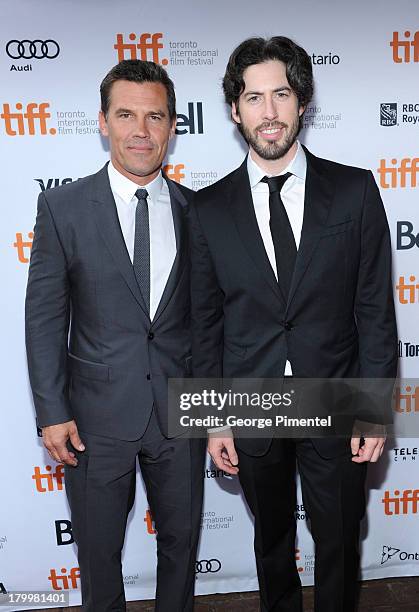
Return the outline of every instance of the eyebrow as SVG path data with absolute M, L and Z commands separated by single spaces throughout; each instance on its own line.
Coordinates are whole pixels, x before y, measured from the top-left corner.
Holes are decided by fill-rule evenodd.
M 146 113 L 148 115 L 158 115 L 162 117 L 166 117 L 166 113 L 164 111 L 160 110 L 151 110 Z M 128 113 L 135 114 L 135 110 L 126 108 L 120 107 L 122 108 L 118 108 L 115 112 L 117 114 L 124 113 Z
M 279 87 L 274 90 L 273 89 L 273 93 L 281 92 L 282 91 L 286 91 L 290 92 L 292 91 L 290 87 L 286 86 L 281 86 L 283 87 Z M 245 97 L 246 96 L 251 95 L 263 95 L 263 92 L 255 91 L 247 91 L 249 92 L 244 92 Z

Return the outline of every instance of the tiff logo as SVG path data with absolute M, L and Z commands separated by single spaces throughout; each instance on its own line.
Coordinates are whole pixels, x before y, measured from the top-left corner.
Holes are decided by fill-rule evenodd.
M 41 493 L 49 492 L 63 489 L 64 473 L 64 466 L 60 464 L 56 466 L 55 472 L 52 472 L 52 467 L 46 464 L 44 473 L 41 472 L 41 468 L 37 465 L 34 469 L 34 473 L 31 478 L 35 481 L 36 490 Z M 44 486 L 44 480 L 46 486 Z
M 146 522 L 147 532 L 148 534 L 153 535 L 157 533 L 156 528 L 155 530 L 153 518 L 150 510 L 148 509 L 146 512 L 144 520 L 145 524 Z
M 389 161 L 391 165 L 387 165 L 387 161 L 384 159 L 380 159 L 380 166 L 377 170 L 380 177 L 380 186 L 385 189 L 390 188 L 403 188 L 408 187 L 417 187 L 417 179 L 419 171 L 419 158 L 402 158 L 399 163 L 397 159 L 394 158 Z M 407 177 L 409 177 L 409 185 L 407 185 Z M 386 181 L 389 177 L 390 182 Z
M 419 494 L 419 489 L 415 490 L 404 490 L 402 494 L 399 490 L 394 490 L 394 495 L 390 496 L 390 491 L 386 490 L 383 497 L 382 502 L 384 505 L 384 513 L 389 516 L 395 515 L 418 514 Z
M 16 233 L 16 242 L 13 243 L 13 247 L 16 248 L 19 262 L 22 263 L 29 263 L 30 259 L 30 253 L 32 248 L 34 233 L 29 231 L 28 236 L 29 240 L 24 240 L 22 233 Z
M 77 589 L 80 578 L 80 571 L 78 567 L 75 567 L 70 570 L 69 575 L 66 568 L 61 568 L 61 575 L 56 573 L 58 572 L 54 569 L 51 569 L 48 578 L 54 590 L 59 590 Z M 61 582 L 62 586 L 59 586 Z
M 410 385 L 406 385 L 403 394 L 401 391 L 401 387 L 396 385 L 394 392 L 394 410 L 399 413 L 404 413 L 419 412 L 419 386 L 415 386 L 414 389 Z
M 116 44 L 113 45 L 118 54 L 118 61 L 120 62 L 126 59 L 139 59 L 145 61 L 149 61 L 150 60 L 156 63 L 160 63 L 164 66 L 168 64 L 168 59 L 164 58 L 160 61 L 159 50 L 163 49 L 163 43 L 159 41 L 163 38 L 163 33 L 142 33 L 137 39 L 137 34 L 131 32 L 128 37 L 131 42 L 125 42 L 122 32 L 117 34 Z
M 393 37 L 389 44 L 392 49 L 393 55 L 393 61 L 396 63 L 402 63 L 419 62 L 419 31 L 415 32 L 411 40 L 411 31 L 405 31 L 404 34 L 405 40 L 401 40 L 399 37 L 399 32 L 393 32 Z
M 183 178 L 185 178 L 185 174 L 182 172 L 185 168 L 184 164 L 178 164 L 176 165 L 168 164 L 163 167 L 163 170 L 166 174 L 168 178 L 179 183 L 181 183 Z
M 419 285 L 416 281 L 416 277 L 412 274 L 409 278 L 410 283 L 406 283 L 404 275 L 399 277 L 399 282 L 396 286 L 396 290 L 398 293 L 398 299 L 401 304 L 412 304 L 419 303 Z
M 28 103 L 26 107 L 26 111 L 23 111 L 23 106 L 20 102 L 16 104 L 16 111 L 12 112 L 8 103 L 3 103 L 3 111 L 0 115 L 4 122 L 5 130 L 6 134 L 10 136 L 21 136 L 26 135 L 33 136 L 38 133 L 40 135 L 56 135 L 56 129 L 51 127 L 48 131 L 47 121 L 52 115 L 46 110 L 49 109 L 49 103 Z

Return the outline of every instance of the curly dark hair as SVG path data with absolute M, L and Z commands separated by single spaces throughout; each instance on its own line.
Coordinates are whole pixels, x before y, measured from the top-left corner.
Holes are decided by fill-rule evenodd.
M 104 78 L 100 86 L 101 104 L 101 109 L 106 118 L 109 109 L 111 89 L 113 84 L 119 80 L 123 80 L 141 83 L 146 82 L 155 82 L 160 83 L 166 87 L 169 117 L 171 121 L 176 117 L 176 100 L 174 86 L 172 81 L 163 67 L 153 62 L 133 59 L 135 60 L 123 60 L 112 68 Z
M 282 36 L 276 36 L 269 39 L 258 37 L 250 38 L 242 42 L 232 53 L 228 62 L 222 84 L 226 102 L 231 105 L 233 101 L 237 105 L 239 98 L 245 87 L 243 76 L 244 70 L 250 66 L 272 60 L 282 61 L 286 66 L 286 75 L 290 86 L 296 95 L 300 106 L 306 107 L 312 98 L 314 89 L 311 59 L 305 50 L 290 39 Z

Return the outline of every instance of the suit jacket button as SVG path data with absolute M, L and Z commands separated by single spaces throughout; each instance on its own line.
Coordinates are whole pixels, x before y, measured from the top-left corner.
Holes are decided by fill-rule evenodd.
M 292 330 L 293 326 L 291 322 L 286 321 L 284 324 L 284 328 L 288 331 Z
M 153 332 L 149 332 L 148 335 L 148 339 L 151 340 L 154 338 L 154 334 Z
M 146 376 L 147 381 L 148 380 L 151 380 L 151 375 L 148 373 Z

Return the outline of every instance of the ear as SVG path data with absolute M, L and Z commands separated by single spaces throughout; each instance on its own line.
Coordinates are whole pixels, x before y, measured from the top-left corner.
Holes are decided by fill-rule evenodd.
M 169 139 L 170 141 L 175 135 L 176 125 L 177 121 L 177 117 L 176 116 L 173 120 L 170 128 Z
M 235 102 L 232 102 L 231 112 L 231 116 L 232 118 L 235 123 L 241 123 L 241 121 L 238 106 Z
M 300 106 L 299 109 L 299 116 L 301 117 L 304 112 L 306 109 L 306 107 L 304 106 Z
M 107 137 L 108 137 L 109 133 L 106 118 L 103 112 L 104 111 L 100 111 L 98 116 L 100 132 L 101 132 L 102 136 Z

